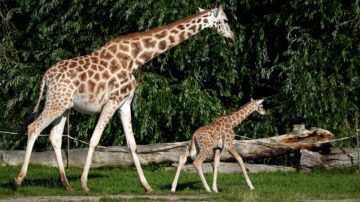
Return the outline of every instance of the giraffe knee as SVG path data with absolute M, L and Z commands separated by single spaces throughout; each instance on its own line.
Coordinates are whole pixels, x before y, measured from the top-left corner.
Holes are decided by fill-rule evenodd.
M 61 148 L 61 139 L 60 139 L 54 135 L 52 133 L 49 137 L 50 141 L 52 144 L 54 149 L 58 149 Z
M 28 133 L 29 137 L 30 135 L 34 135 L 36 132 L 36 127 L 34 123 L 31 123 L 28 127 Z
M 50 134 L 49 138 L 50 142 L 54 145 L 54 144 L 56 141 L 55 136 L 51 134 Z
M 197 160 L 196 159 L 193 163 L 194 167 L 197 168 L 201 168 L 202 162 Z
M 179 164 L 185 164 L 187 160 L 188 156 L 189 155 L 182 155 L 184 156 L 180 156 L 179 159 Z

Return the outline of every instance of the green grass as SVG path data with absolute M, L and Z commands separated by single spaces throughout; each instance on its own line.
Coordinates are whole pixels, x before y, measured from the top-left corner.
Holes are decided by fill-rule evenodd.
M 295 172 L 291 173 L 271 173 L 251 174 L 250 177 L 255 187 L 254 191 L 250 192 L 247 187 L 242 175 L 238 174 L 219 174 L 218 182 L 219 194 L 209 194 L 211 201 L 290 201 L 310 199 L 360 199 L 360 176 L 354 168 L 341 169 L 333 170 L 318 169 L 308 173 Z M 91 190 L 90 193 L 82 193 L 80 185 L 80 178 L 82 169 L 71 168 L 67 170 L 68 179 L 74 190 L 73 192 L 66 192 L 62 187 L 58 179 L 57 168 L 52 168 L 36 165 L 30 165 L 27 176 L 22 185 L 17 190 L 13 190 L 13 179 L 17 174 L 20 168 L 11 166 L 0 166 L 0 199 L 15 197 L 51 195 L 98 195 L 121 194 L 145 194 L 140 185 L 136 172 L 134 168 L 121 169 L 117 168 L 95 169 L 90 170 L 88 185 Z M 175 172 L 173 171 L 167 171 L 162 167 L 145 167 L 144 169 L 147 179 L 157 195 L 174 195 L 170 192 L 170 188 Z M 204 189 L 198 176 L 196 173 L 181 173 L 176 195 L 188 195 L 207 194 Z M 206 176 L 209 183 L 213 182 L 211 174 Z

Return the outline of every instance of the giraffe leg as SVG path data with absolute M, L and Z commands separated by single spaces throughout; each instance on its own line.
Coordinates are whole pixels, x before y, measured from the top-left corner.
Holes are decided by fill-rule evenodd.
M 136 152 L 136 142 L 135 140 L 131 122 L 131 110 L 130 106 L 132 99 L 133 98 L 129 98 L 123 105 L 120 110 L 120 114 L 122 123 L 126 138 L 127 142 L 127 146 L 129 147 L 133 160 L 135 166 L 142 186 L 145 190 L 148 194 L 149 193 L 153 192 L 152 188 L 151 188 L 146 179 L 141 166 L 140 161 Z
M 190 146 L 189 144 L 189 146 L 186 150 L 185 154 L 179 157 L 179 161 L 177 169 L 176 174 L 173 181 L 171 191 L 174 192 L 176 191 L 176 188 L 178 181 L 181 170 L 183 166 L 186 162 L 190 152 L 189 153 Z
M 89 170 L 91 165 L 92 158 L 95 151 L 95 149 L 99 142 L 104 129 L 111 118 L 116 111 L 119 105 L 118 102 L 112 100 L 107 103 L 103 108 L 101 114 L 94 131 L 90 140 L 90 143 L 89 148 L 82 175 L 81 180 L 81 185 L 82 189 L 84 192 L 88 192 L 89 190 L 87 186 L 87 182 Z
M 220 164 L 220 159 L 221 149 L 215 149 L 214 159 L 213 172 L 213 178 L 212 191 L 217 193 L 218 192 L 217 185 L 217 178 L 218 168 Z
M 243 173 L 248 186 L 251 191 L 252 189 L 253 191 L 254 187 L 251 182 L 248 176 L 243 160 L 239 154 L 238 153 L 233 146 L 231 146 L 227 149 L 232 156 L 233 154 L 233 156 L 238 162 L 239 163 Z
M 35 142 L 41 131 L 54 121 L 54 120 L 62 115 L 66 109 L 63 109 L 57 108 L 55 112 L 53 108 L 46 107 L 45 108 L 39 117 L 32 123 L 28 126 L 28 138 L 25 155 L 23 163 L 20 171 L 18 175 L 14 180 L 15 186 L 20 186 L 27 173 L 28 166 L 30 159 L 31 153 Z
M 210 150 L 209 149 L 205 150 L 201 148 L 200 151 L 200 152 L 196 158 L 195 159 L 193 163 L 193 164 L 197 170 L 199 174 L 201 180 L 207 192 L 211 192 L 211 190 L 204 176 L 202 169 L 202 164 Z
M 56 125 L 53 127 L 50 133 L 50 137 L 49 138 L 51 142 L 54 149 L 55 154 L 59 169 L 59 171 L 61 182 L 64 187 L 67 191 L 72 191 L 72 189 L 67 179 L 64 167 L 61 151 L 62 139 L 63 131 L 65 126 L 66 120 L 66 115 L 62 115 L 64 116 L 58 118 L 55 122 Z

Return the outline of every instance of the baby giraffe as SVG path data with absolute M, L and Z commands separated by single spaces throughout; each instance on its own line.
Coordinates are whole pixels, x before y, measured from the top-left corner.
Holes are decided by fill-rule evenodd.
M 234 147 L 233 143 L 235 136 L 233 128 L 238 125 L 249 116 L 252 112 L 256 111 L 262 115 L 267 114 L 262 105 L 263 99 L 257 100 L 250 99 L 252 100 L 239 109 L 227 115 L 219 117 L 212 123 L 196 130 L 192 137 L 191 143 L 188 147 L 184 155 L 180 156 L 177 171 L 170 191 L 175 192 L 178 180 L 182 167 L 186 162 L 189 155 L 192 157 L 196 156 L 193 163 L 198 172 L 202 182 L 207 192 L 211 192 L 210 188 L 206 180 L 202 171 L 202 164 L 208 154 L 214 149 L 215 151 L 214 155 L 213 180 L 212 191 L 218 192 L 217 185 L 217 173 L 220 162 L 220 157 L 221 151 L 225 148 L 239 163 L 248 186 L 252 191 L 254 188 L 248 176 L 242 159 Z

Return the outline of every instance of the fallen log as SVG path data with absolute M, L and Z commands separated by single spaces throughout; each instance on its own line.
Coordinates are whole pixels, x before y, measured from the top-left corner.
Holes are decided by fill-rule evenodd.
M 245 163 L 245 168 L 246 166 L 247 173 L 251 173 L 278 172 L 292 172 L 296 171 L 296 169 L 292 167 L 280 166 L 276 165 L 256 164 L 249 164 Z M 242 171 L 238 163 L 232 162 L 221 162 L 219 166 L 219 168 L 218 172 L 221 173 L 242 173 Z M 213 173 L 213 163 L 204 163 L 202 167 L 204 173 Z M 187 164 L 182 167 L 182 171 L 189 172 L 197 173 L 197 171 L 193 164 Z M 175 163 L 171 165 L 174 167 L 167 167 L 166 170 L 172 170 L 176 171 L 178 165 L 179 164 Z
M 335 168 L 339 168 L 357 166 L 358 164 L 358 153 L 356 148 L 344 148 L 342 149 L 338 148 L 334 148 L 336 149 L 331 149 L 330 153 L 324 154 L 322 154 L 318 152 L 310 151 L 306 149 L 301 150 L 300 165 L 300 170 L 305 171 L 309 171 L 314 168 L 323 167 L 328 169 Z
M 287 134 L 267 138 L 248 140 L 236 140 L 234 143 L 237 150 L 244 159 L 254 159 L 281 155 L 287 153 L 298 151 L 302 149 L 319 150 L 327 149 L 331 146 L 330 142 L 334 139 L 334 135 L 329 131 L 319 128 L 315 128 L 308 130 L 304 128 L 298 128 Z M 138 145 L 137 150 L 140 160 L 143 165 L 178 162 L 179 156 L 183 154 L 189 142 L 182 142 L 142 145 Z M 104 148 L 97 148 L 93 158 L 91 167 L 125 167 L 133 165 L 132 159 L 126 146 L 113 146 Z M 64 163 L 71 167 L 83 167 L 87 153 L 87 149 L 70 149 L 68 155 L 66 149 L 62 151 Z M 5 165 L 21 165 L 24 157 L 25 152 L 16 150 L 14 151 L 0 151 L 0 164 Z M 31 163 L 41 164 L 51 166 L 57 166 L 54 151 L 46 151 L 44 152 L 33 152 L 31 156 Z M 227 152 L 223 152 L 221 156 L 221 161 L 231 161 L 234 159 Z M 212 160 L 212 154 L 209 154 L 207 161 Z M 71 157 L 67 160 L 67 156 Z

